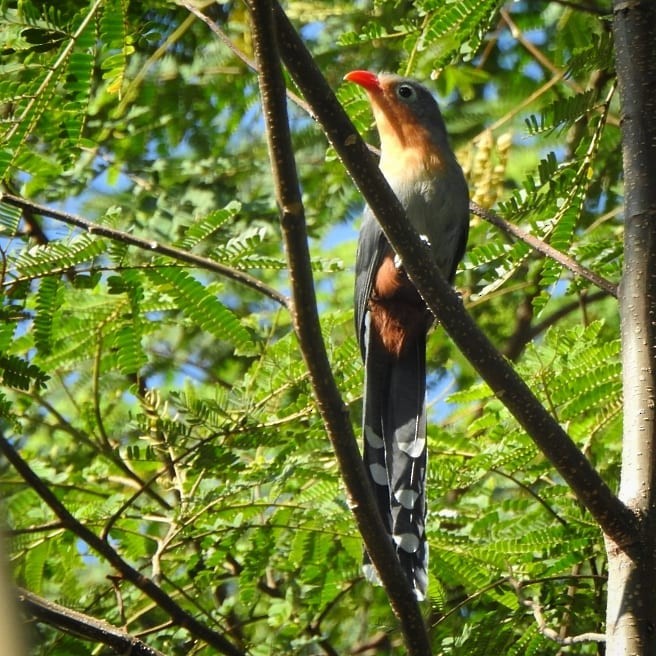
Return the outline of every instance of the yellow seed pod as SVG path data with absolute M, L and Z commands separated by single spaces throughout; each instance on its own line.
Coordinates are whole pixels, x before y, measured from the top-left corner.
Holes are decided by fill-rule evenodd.
M 475 151 L 473 155 L 472 170 L 471 180 L 473 188 L 472 200 L 482 206 L 488 207 L 492 200 L 490 196 L 491 190 L 491 178 L 493 163 L 493 153 L 494 141 L 491 131 L 487 130 L 478 136 L 474 143 Z
M 503 193 L 503 186 L 511 145 L 512 147 L 512 132 L 506 132 L 499 136 L 496 141 L 497 164 L 495 166 L 492 175 L 492 179 L 491 183 L 494 189 L 494 201 L 496 202 Z

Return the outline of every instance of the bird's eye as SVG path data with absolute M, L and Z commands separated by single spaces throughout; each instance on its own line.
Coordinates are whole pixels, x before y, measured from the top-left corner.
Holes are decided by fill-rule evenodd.
M 403 99 L 410 100 L 415 99 L 416 93 L 413 87 L 407 84 L 400 84 L 397 89 L 397 95 Z

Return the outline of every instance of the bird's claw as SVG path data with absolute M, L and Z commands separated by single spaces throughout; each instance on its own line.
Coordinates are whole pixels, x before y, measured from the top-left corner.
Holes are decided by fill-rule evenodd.
M 399 255 L 395 253 L 393 261 L 395 269 L 400 273 L 405 273 L 403 263 Z M 431 247 L 431 243 L 426 234 L 420 234 L 419 237 L 421 241 L 425 245 L 430 248 Z
M 399 255 L 395 254 L 393 260 L 394 266 L 398 273 L 405 274 L 403 263 Z M 429 249 L 432 246 L 426 234 L 420 234 L 419 237 L 422 243 L 426 245 Z

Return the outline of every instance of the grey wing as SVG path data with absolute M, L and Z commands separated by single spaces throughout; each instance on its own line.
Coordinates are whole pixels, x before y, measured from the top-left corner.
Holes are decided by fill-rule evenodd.
M 376 273 L 385 254 L 390 247 L 383 232 L 370 209 L 366 207 L 364 212 L 362 225 L 360 230 L 356 258 L 356 269 L 354 302 L 355 308 L 355 325 L 357 337 L 363 359 L 365 354 L 365 319 Z
M 457 200 L 457 206 L 453 208 L 454 216 L 455 232 L 456 230 L 454 257 L 448 279 L 451 284 L 453 284 L 457 267 L 465 253 L 468 239 L 470 215 L 469 204 L 469 194 L 467 184 L 463 174 L 461 174 L 458 184 L 461 187 L 456 196 Z
M 469 210 L 467 207 L 467 211 L 458 222 L 458 229 L 457 231 L 455 255 L 448 278 L 449 282 L 453 284 L 457 268 L 465 253 L 467 244 L 469 229 Z

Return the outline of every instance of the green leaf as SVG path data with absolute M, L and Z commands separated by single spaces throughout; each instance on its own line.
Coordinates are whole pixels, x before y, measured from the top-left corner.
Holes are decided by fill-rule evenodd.
M 16 234 L 21 218 L 21 211 L 19 208 L 0 202 L 0 235 L 12 236 Z
M 425 29 L 425 40 L 436 48 L 436 53 L 433 66 L 439 68 L 452 58 L 458 49 L 468 60 L 479 46 L 498 9 L 498 2 L 494 0 L 448 0 L 444 2 L 433 1 L 424 3 L 425 8 L 429 13 L 430 18 Z
M 50 544 L 48 540 L 43 540 L 31 546 L 27 551 L 23 569 L 23 574 L 25 581 L 25 585 L 28 589 L 36 594 L 41 594 L 43 590 L 44 584 L 45 569 L 48 561 L 50 550 L 49 546 Z
M 38 290 L 36 302 L 36 312 L 34 320 L 34 328 L 35 344 L 39 352 L 43 355 L 49 355 L 52 349 L 53 327 L 53 322 L 54 316 L 61 302 L 62 296 L 61 292 L 62 288 L 59 278 L 54 276 L 49 276 L 42 279 Z
M 170 267 L 161 268 L 148 270 L 147 275 L 161 290 L 172 297 L 178 305 L 179 309 L 197 325 L 219 339 L 224 340 L 239 348 L 245 348 L 252 345 L 251 335 L 240 323 L 237 317 L 213 295 L 207 292 L 203 285 L 188 273 L 183 270 Z
M 67 242 L 54 242 L 44 245 L 35 246 L 20 255 L 15 264 L 17 271 L 23 275 L 32 277 L 49 274 L 55 271 L 63 271 L 83 263 L 93 262 L 95 258 L 104 253 L 106 247 L 104 241 L 84 234 L 76 237 Z
M 597 103 L 598 94 L 595 89 L 590 89 L 567 98 L 560 99 L 552 103 L 541 112 L 540 116 L 532 115 L 525 119 L 528 132 L 533 135 L 552 131 L 558 128 L 567 129 L 593 109 Z
M 134 322 L 132 324 L 123 326 L 113 335 L 112 346 L 116 351 L 117 362 L 120 371 L 125 374 L 133 374 L 137 373 L 146 365 L 148 361 L 141 344 L 141 334 L 138 328 L 138 323 Z
M 45 385 L 50 376 L 35 365 L 27 362 L 17 356 L 9 355 L 0 355 L 0 370 L 2 373 L 2 379 L 4 384 L 22 390 L 29 390 L 34 385 L 37 389 L 45 387 Z
M 198 218 L 196 221 L 186 228 L 183 238 L 176 243 L 177 247 L 187 250 L 191 250 L 200 243 L 204 241 L 214 234 L 228 221 L 232 220 L 239 211 L 241 206 L 238 202 L 234 201 L 223 208 L 212 212 L 209 215 Z

